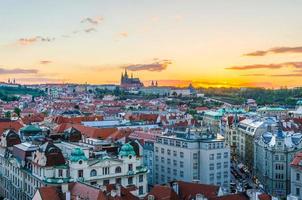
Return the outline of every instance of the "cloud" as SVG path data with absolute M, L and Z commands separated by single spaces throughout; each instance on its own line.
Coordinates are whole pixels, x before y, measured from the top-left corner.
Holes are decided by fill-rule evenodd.
M 251 52 L 246 54 L 243 55 L 245 56 L 264 56 L 270 53 L 273 54 L 290 53 L 302 53 L 302 46 L 297 46 L 299 47 L 277 47 L 273 48 L 263 51 L 263 50 Z
M 52 61 L 48 60 L 43 60 L 39 62 L 40 64 L 45 65 L 52 63 Z
M 225 69 L 232 70 L 244 70 L 261 69 L 272 69 L 289 68 L 302 68 L 302 62 L 285 62 L 287 63 L 271 64 L 259 64 L 249 65 L 237 66 L 233 66 L 225 68 Z
M 158 61 L 148 64 L 134 64 L 120 67 L 132 71 L 146 71 L 159 72 L 165 70 L 168 66 L 168 65 L 172 64 L 172 61 L 170 60 L 160 60 L 162 61 Z
M 84 29 L 84 32 L 89 33 L 98 31 L 94 28 L 92 27 L 90 28 Z
M 0 68 L 0 75 L 5 74 L 37 74 L 38 72 L 38 70 L 36 69 L 24 69 L 18 68 L 10 69 Z
M 103 17 L 99 16 L 95 17 L 88 17 L 81 20 L 81 23 L 88 23 L 92 25 L 97 25 L 103 21 L 104 20 Z
M 67 81 L 63 79 L 59 79 L 44 77 L 25 77 L 23 78 L 18 78 L 17 80 L 18 82 L 29 83 L 55 83 Z
M 118 34 L 122 37 L 128 37 L 128 33 L 126 32 L 121 32 Z
M 240 75 L 243 76 L 266 76 L 266 74 L 242 74 L 244 75 Z
M 291 73 L 289 74 L 278 74 L 272 75 L 270 76 L 277 77 L 302 77 L 302 73 Z
M 39 42 L 51 42 L 55 40 L 55 38 L 48 37 L 36 36 L 35 37 L 23 38 L 18 39 L 17 43 L 20 45 L 24 45 L 24 46 L 33 44 Z

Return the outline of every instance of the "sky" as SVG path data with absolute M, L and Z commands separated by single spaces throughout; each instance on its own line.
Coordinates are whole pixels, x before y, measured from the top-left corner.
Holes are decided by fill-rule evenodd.
M 66 83 L 115 84 L 119 83 L 122 71 L 126 69 L 136 77 L 138 77 L 148 86 L 152 80 L 158 81 L 159 85 L 166 85 L 185 86 L 191 83 L 198 87 L 260 87 L 273 88 L 302 86 L 302 17 L 301 12 L 302 0 L 255 0 L 251 1 L 233 0 L 224 1 L 220 0 L 53 0 L 49 1 L 33 0 L 1 0 L 0 5 L 0 82 L 15 78 L 18 83 L 32 84 L 43 83 Z

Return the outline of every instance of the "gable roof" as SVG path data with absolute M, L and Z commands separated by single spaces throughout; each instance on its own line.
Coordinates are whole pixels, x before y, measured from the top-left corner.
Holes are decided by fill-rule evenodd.
M 148 195 L 153 195 L 155 198 L 155 200 L 181 200 L 181 198 L 179 198 L 177 194 L 171 187 L 167 186 L 164 186 L 158 185 L 154 187 L 153 187 L 149 194 L 143 199 L 147 200 L 148 199 Z
M 190 199 L 190 197 L 194 196 L 197 194 L 201 194 L 208 198 L 212 198 L 218 196 L 218 195 L 220 188 L 219 186 L 202 184 L 196 183 L 192 183 L 180 181 L 177 181 L 177 182 L 179 186 L 180 195 L 181 199 Z

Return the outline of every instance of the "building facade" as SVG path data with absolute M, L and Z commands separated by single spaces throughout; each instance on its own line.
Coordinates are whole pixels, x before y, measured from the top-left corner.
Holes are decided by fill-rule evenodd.
M 291 172 L 289 166 L 294 157 L 294 155 L 302 149 L 302 134 L 296 133 L 283 132 L 280 126 L 277 131 L 267 132 L 263 133 L 259 139 L 255 141 L 254 156 L 254 173 L 260 181 L 264 187 L 265 191 L 273 195 L 278 197 L 285 198 L 290 192 L 290 184 Z
M 205 184 L 216 184 L 228 189 L 230 181 L 230 149 L 226 146 L 223 138 L 218 139 L 215 134 L 195 132 L 179 132 L 175 131 L 167 135 L 158 136 L 155 144 L 154 145 L 154 184 L 161 184 L 166 183 L 175 179 L 190 182 L 199 182 Z

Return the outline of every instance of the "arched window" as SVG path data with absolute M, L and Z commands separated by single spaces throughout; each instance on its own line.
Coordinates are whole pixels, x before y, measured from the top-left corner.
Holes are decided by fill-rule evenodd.
M 121 173 L 121 166 L 120 168 L 119 166 L 115 168 L 115 173 Z
M 96 176 L 97 176 L 97 172 L 94 168 L 92 171 L 91 169 L 90 175 L 91 177 Z

